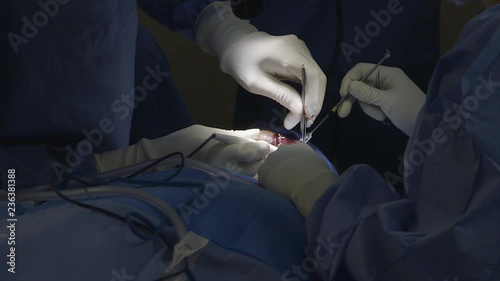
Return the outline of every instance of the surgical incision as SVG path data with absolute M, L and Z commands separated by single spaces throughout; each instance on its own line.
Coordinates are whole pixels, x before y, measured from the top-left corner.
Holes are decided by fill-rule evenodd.
M 268 131 L 264 131 L 264 135 L 266 136 L 266 141 L 270 143 L 272 145 L 276 147 L 278 147 L 282 145 L 288 145 L 292 144 L 299 143 L 299 140 L 290 139 L 286 137 L 281 134 L 274 132 Z

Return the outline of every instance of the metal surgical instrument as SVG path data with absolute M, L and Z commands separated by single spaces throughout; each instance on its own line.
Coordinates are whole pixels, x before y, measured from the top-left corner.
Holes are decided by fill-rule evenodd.
M 307 143 L 312 137 L 312 134 L 325 122 L 332 113 L 336 113 L 338 110 L 341 104 L 348 98 L 353 98 L 348 94 L 342 98 L 331 110 L 315 127 L 312 131 L 306 134 L 305 141 L 303 141 Z M 371 68 L 369 72 L 364 75 L 359 81 L 362 82 L 368 78 L 372 73 L 376 71 L 381 64 L 391 56 L 390 50 L 386 50 L 386 51 L 382 59 L 375 65 Z
M 391 56 L 391 54 L 389 50 L 386 50 L 386 51 L 383 57 L 377 64 L 373 66 L 371 70 L 362 77 L 359 81 L 360 82 L 364 82 L 364 80 L 368 78 L 374 71 L 376 71 L 379 66 L 387 59 Z M 336 113 L 341 104 L 348 98 L 353 98 L 348 94 L 345 96 L 333 107 L 331 111 L 334 113 Z
M 306 114 L 305 109 L 306 81 L 306 74 L 305 65 L 302 65 L 302 94 L 301 94 L 303 109 L 303 113 L 302 118 L 300 123 L 301 137 L 300 141 L 304 143 L 308 141 L 306 132 L 307 122 Z

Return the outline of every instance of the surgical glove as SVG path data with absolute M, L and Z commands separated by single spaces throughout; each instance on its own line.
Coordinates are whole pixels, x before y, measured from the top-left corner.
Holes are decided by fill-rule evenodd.
M 330 169 L 326 162 L 307 144 L 301 143 L 297 144 L 280 146 L 277 151 L 270 154 L 260 168 L 258 174 L 259 180 L 262 186 L 269 190 L 291 199 L 299 210 L 303 217 L 307 216 L 312 208 L 317 198 L 321 196 L 327 188 L 331 186 L 337 179 L 336 175 Z
M 285 117 L 284 124 L 285 128 L 291 129 L 299 123 L 304 110 L 308 119 L 308 126 L 310 126 L 321 110 L 326 88 L 326 76 L 314 60 L 305 43 L 294 35 L 280 36 L 272 36 L 264 32 L 260 32 L 248 22 L 235 17 L 228 2 L 216 2 L 205 8 L 198 18 L 195 29 L 198 43 L 203 50 L 220 58 L 221 70 L 230 75 L 243 87 L 250 92 L 270 98 L 287 108 L 291 112 Z M 291 86 L 282 82 L 283 79 L 299 83 L 302 78 L 302 64 L 306 69 L 306 76 L 307 82 L 305 108 L 302 103 L 300 94 Z
M 424 104 L 426 96 L 420 89 L 401 69 L 397 68 L 381 66 L 363 82 L 359 82 L 363 76 L 371 70 L 374 64 L 359 63 L 346 74 L 341 83 L 340 94 L 343 97 L 349 94 L 356 99 L 360 101 L 360 106 L 366 114 L 377 120 L 382 121 L 387 117 L 392 121 L 395 126 L 409 136 L 412 134 L 417 117 Z M 354 99 L 346 99 L 344 103 L 338 108 L 338 116 L 345 117 L 350 113 Z M 378 89 L 374 87 L 378 71 L 380 71 L 380 84 Z
M 199 125 L 195 125 L 174 133 L 174 137 L 184 144 L 185 155 L 190 154 L 214 133 L 233 136 L 243 139 L 241 141 L 232 143 L 230 142 L 221 142 L 216 140 L 212 140 L 193 156 L 193 158 L 220 168 L 251 176 L 256 175 L 259 167 L 270 152 L 277 149 L 270 146 L 259 129 L 243 130 L 228 130 L 218 129 Z
M 103 172 L 139 163 L 145 161 L 159 158 L 175 152 L 181 152 L 186 157 L 194 151 L 214 133 L 235 136 L 240 138 L 238 142 L 232 143 L 225 143 L 212 139 L 200 150 L 194 154 L 192 158 L 212 165 L 220 168 L 251 176 L 256 175 L 259 167 L 267 155 L 277 149 L 270 146 L 268 142 L 264 141 L 264 137 L 259 129 L 246 130 L 242 131 L 234 131 L 212 128 L 200 125 L 194 125 L 178 131 L 164 137 L 152 140 L 147 139 L 143 139 L 136 144 L 128 148 L 95 155 L 95 163 L 99 172 Z

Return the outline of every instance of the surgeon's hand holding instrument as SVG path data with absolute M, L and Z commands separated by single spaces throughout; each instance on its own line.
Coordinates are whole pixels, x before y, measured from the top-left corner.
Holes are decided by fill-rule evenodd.
M 293 129 L 302 119 L 304 107 L 310 122 L 320 113 L 325 95 L 327 78 L 323 71 L 315 61 L 305 43 L 294 35 L 274 36 L 261 32 L 247 21 L 237 18 L 233 13 L 228 2 L 215 2 L 205 8 L 198 18 L 195 28 L 197 41 L 201 49 L 219 58 L 222 71 L 232 76 L 243 88 L 252 93 L 273 99 L 290 111 L 284 120 L 284 128 Z M 299 93 L 292 87 L 282 81 L 288 81 L 300 83 L 302 74 L 302 64 L 307 68 L 307 97 L 303 102 Z
M 363 82 L 374 72 L 375 72 L 380 65 L 391 56 L 391 54 L 389 50 L 386 50 L 386 51 L 382 59 L 367 72 L 367 73 L 363 75 L 359 81 L 359 82 Z M 347 98 L 350 98 L 352 102 L 352 97 L 348 94 L 344 96 L 343 96 L 341 100 L 333 107 L 331 111 L 334 113 L 336 113 L 341 105 L 344 103 Z
M 384 121 L 387 117 L 399 129 L 409 136 L 412 134 L 417 116 L 424 104 L 425 100 L 425 94 L 401 69 L 392 67 L 380 66 L 380 90 L 372 86 L 376 84 L 376 78 L 368 78 L 365 84 L 358 79 L 363 77 L 373 69 L 373 64 L 360 63 L 348 72 L 342 81 L 340 90 L 340 94 L 344 97 L 350 95 L 357 99 L 360 103 L 361 107 L 366 114 L 379 121 Z M 338 111 L 339 117 L 346 117 L 350 112 L 352 103 L 346 102 L 339 107 Z
M 311 131 L 307 133 L 305 139 L 304 137 L 306 144 L 312 138 L 313 134 L 329 117 L 332 113 L 336 113 L 341 106 L 346 102 L 352 106 L 353 101 L 353 97 L 349 95 L 344 95 L 341 99 L 331 110 Z M 374 72 L 381 66 L 381 64 L 391 56 L 390 50 L 386 50 L 385 54 L 379 62 L 371 67 L 369 71 L 362 75 L 362 76 L 359 81 L 359 82 L 363 82 Z

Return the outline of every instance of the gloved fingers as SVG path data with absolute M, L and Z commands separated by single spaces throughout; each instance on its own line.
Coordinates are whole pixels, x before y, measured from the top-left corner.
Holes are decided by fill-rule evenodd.
M 276 150 L 277 152 L 278 147 L 275 146 L 271 144 L 269 145 L 270 147 L 269 153 L 266 157 L 266 159 L 268 155 L 269 156 L 270 154 L 275 152 Z
M 287 197 L 291 187 L 286 184 L 290 184 L 290 177 L 292 176 L 297 179 L 303 179 L 310 175 L 310 169 L 315 169 L 308 165 L 302 165 L 303 161 L 305 160 L 314 166 L 328 168 L 327 164 L 325 163 L 309 145 L 302 143 L 297 144 L 280 146 L 276 152 L 270 154 L 258 170 L 258 176 L 260 184 L 265 188 Z
M 283 145 L 279 147 L 276 151 L 268 155 L 265 162 L 261 167 L 259 171 L 259 178 L 261 177 L 260 172 L 265 173 L 285 161 L 288 161 L 291 157 L 296 156 L 300 153 L 300 155 L 309 154 L 316 154 L 316 152 L 308 145 L 304 143 L 300 143 L 296 144 L 288 145 Z M 297 165 L 301 165 L 298 162 Z
M 350 113 L 354 102 L 355 101 L 352 97 L 344 100 L 344 101 L 339 107 L 337 110 L 337 113 L 339 117 L 343 118 L 347 117 Z
M 379 106 L 378 106 L 363 102 L 360 101 L 360 105 L 363 111 L 369 116 L 379 121 L 383 121 L 386 119 L 386 115 Z
M 359 81 L 376 65 L 374 64 L 363 63 L 359 63 L 351 69 L 344 77 L 342 80 L 340 90 L 339 92 L 342 97 L 346 96 L 349 92 L 349 88 L 351 83 L 355 81 Z M 363 81 L 371 85 L 375 85 L 376 75 L 376 71 L 368 77 Z M 379 71 L 382 67 L 384 66 L 379 66 Z
M 242 143 L 236 144 L 228 145 L 222 149 L 219 153 L 219 158 L 220 157 L 228 161 L 235 161 L 239 163 L 251 163 L 265 159 L 270 152 L 270 146 L 268 142 L 262 141 L 255 141 L 253 142 Z
M 216 139 L 226 144 L 235 144 L 256 141 L 265 141 L 269 143 L 273 141 L 274 132 L 263 130 L 258 129 L 238 130 L 213 129 L 213 133 L 217 134 Z M 231 136 L 236 137 L 233 139 L 230 138 Z M 226 136 L 230 136 L 229 138 Z
M 263 158 L 262 160 L 251 163 L 233 162 L 235 166 L 228 168 L 231 170 L 238 173 L 249 176 L 253 176 L 257 175 L 259 168 L 265 161 Z
M 256 82 L 249 85 L 247 90 L 253 93 L 271 98 L 288 109 L 292 113 L 295 115 L 301 115 L 303 111 L 303 107 L 301 98 L 298 92 L 289 85 L 286 84 L 271 75 L 267 74 L 268 75 L 263 75 L 256 78 Z
M 282 51 L 284 55 L 283 57 L 296 57 L 297 53 L 305 57 L 312 57 L 312 56 L 308 48 L 306 43 L 295 35 L 296 34 L 288 34 L 290 35 L 277 36 L 274 38 L 282 38 L 285 40 L 279 40 L 283 43 L 282 44 L 289 48 L 282 48 Z
M 301 77 L 296 75 L 296 74 L 289 70 L 286 64 L 285 64 L 281 61 L 274 58 L 264 59 L 260 64 L 260 67 L 266 72 L 272 76 L 282 81 L 290 81 L 296 83 L 301 83 Z
M 292 129 L 298 124 L 299 124 L 302 119 L 302 114 L 298 115 L 294 114 L 291 112 L 289 112 L 285 118 L 284 121 L 284 126 L 287 130 L 291 130 Z
M 321 111 L 324 99 L 326 88 L 327 81 L 327 77 L 319 66 L 314 60 L 311 56 L 305 56 L 298 59 L 296 63 L 292 64 L 288 64 L 284 67 L 296 76 L 302 79 L 302 65 L 304 65 L 306 72 L 306 80 L 307 80 L 305 92 L 306 94 L 305 99 L 305 110 L 306 116 L 310 119 L 314 120 L 318 115 Z
M 350 95 L 360 101 L 378 106 L 382 107 L 384 102 L 384 95 L 382 91 L 374 87 L 370 86 L 365 83 L 357 81 L 354 81 L 350 83 L 348 91 Z
M 236 136 L 237 137 L 255 139 L 253 138 L 258 138 L 260 134 L 260 129 L 237 130 L 229 130 L 217 128 L 208 127 L 202 126 L 206 132 L 205 134 L 209 134 L 214 133 L 224 135 Z

